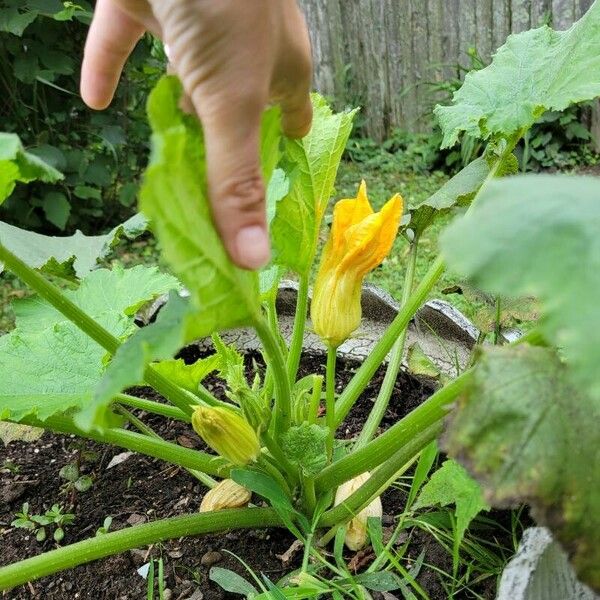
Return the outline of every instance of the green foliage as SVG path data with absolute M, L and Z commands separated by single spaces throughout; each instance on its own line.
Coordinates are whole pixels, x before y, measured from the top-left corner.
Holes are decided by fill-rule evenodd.
M 29 503 L 24 503 L 20 512 L 16 513 L 16 517 L 11 523 L 11 527 L 25 529 L 35 533 L 36 541 L 41 542 L 46 540 L 47 533 L 46 528 L 53 529 L 53 539 L 58 543 L 63 540 L 65 533 L 64 529 L 75 521 L 75 515 L 70 513 L 63 513 L 63 509 L 60 505 L 55 504 L 47 511 L 43 515 L 33 514 L 29 514 Z
M 596 588 L 600 585 L 600 575 L 597 568 L 600 558 L 600 525 L 597 508 L 600 502 L 600 487 L 590 467 L 600 461 L 597 424 L 600 418 L 600 403 L 587 395 L 584 388 L 574 388 L 566 367 L 551 349 L 522 346 L 510 348 L 489 348 L 481 356 L 467 390 L 452 418 L 446 446 L 450 454 L 462 462 L 482 483 L 488 500 L 495 506 L 505 506 L 523 502 L 531 505 L 536 519 L 550 526 L 558 538 L 572 554 L 574 565 L 583 581 Z
M 140 41 L 129 61 L 115 98 L 110 108 L 100 113 L 92 111 L 84 105 L 79 96 L 79 72 L 80 58 L 92 9 L 91 3 L 85 0 L 72 3 L 55 0 L 6 0 L 0 9 L 0 120 L 3 130 L 19 134 L 30 155 L 39 157 L 66 175 L 58 188 L 41 182 L 28 187 L 18 186 L 0 210 L 1 218 L 15 225 L 50 232 L 107 228 L 130 216 L 137 192 L 141 170 L 148 154 L 148 127 L 145 117 L 145 101 L 147 94 L 164 69 L 165 59 L 160 45 L 148 36 Z
M 48 304 L 35 297 L 15 304 L 17 318 L 16 329 L 0 338 L 0 419 L 10 418 L 17 421 L 28 415 L 34 415 L 42 421 L 55 414 L 60 414 L 77 409 L 84 412 L 78 413 L 78 421 L 87 430 L 93 425 L 101 426 L 106 416 L 106 406 L 89 409 L 94 397 L 94 391 L 104 371 L 105 350 Z M 106 329 L 120 339 L 129 335 L 134 331 L 133 315 L 142 304 L 158 295 L 178 287 L 178 282 L 171 276 L 160 274 L 156 268 L 136 267 L 132 269 L 97 270 L 90 273 L 76 290 L 65 290 L 65 295 L 99 322 Z
M 96 389 L 93 401 L 86 406 L 85 413 L 92 414 L 91 422 L 95 423 L 102 420 L 102 412 L 114 396 L 126 388 L 131 387 L 142 382 L 145 369 L 149 362 L 170 359 L 182 346 L 184 341 L 185 321 L 190 312 L 189 303 L 175 292 L 171 292 L 168 303 L 160 312 L 155 322 L 134 333 L 127 341 L 120 346 L 105 371 Z
M 476 286 L 494 294 L 535 297 L 540 300 L 542 317 L 539 326 L 549 340 L 562 348 L 581 385 L 595 398 L 600 398 L 600 380 L 597 367 L 600 356 L 600 321 L 596 299 L 600 294 L 600 287 L 593 266 L 600 261 L 600 206 L 598 199 L 600 184 L 597 179 L 589 177 L 527 175 L 492 182 L 483 192 L 477 206 L 464 218 L 454 223 L 442 237 L 442 249 L 450 266 Z
M 489 510 L 489 506 L 484 500 L 482 491 L 478 483 L 472 479 L 464 468 L 453 460 L 446 460 L 423 487 L 413 506 L 414 511 L 426 507 L 455 505 L 456 527 L 456 533 L 457 543 L 460 544 L 471 521 L 483 510 Z
M 108 255 L 123 236 L 129 239 L 135 238 L 146 229 L 147 223 L 142 215 L 137 214 L 114 228 L 107 234 L 94 236 L 87 236 L 78 231 L 74 235 L 67 237 L 48 236 L 28 231 L 0 222 L 0 243 L 31 267 L 38 269 L 45 273 L 67 279 L 81 278 L 97 267 L 99 261 Z M 0 262 L 0 274 L 3 267 Z
M 286 267 L 300 274 L 307 275 L 312 265 L 316 251 L 321 222 L 334 189 L 335 180 L 339 163 L 352 127 L 352 122 L 357 110 L 334 114 L 323 98 L 313 93 L 313 122 L 311 130 L 305 137 L 299 140 L 285 139 L 285 157 L 291 180 L 289 194 L 279 201 L 272 225 L 272 235 L 276 263 Z
M 192 364 L 186 364 L 183 359 L 163 360 L 152 365 L 154 369 L 172 382 L 186 390 L 195 394 L 198 392 L 199 384 L 211 373 L 218 368 L 220 361 L 220 357 L 215 354 L 199 360 Z
M 34 180 L 39 180 L 49 183 L 55 183 L 63 178 L 62 174 L 54 168 L 35 155 L 25 151 L 20 139 L 16 134 L 0 133 L 0 206 L 13 191 L 17 182 L 27 183 Z
M 523 141 L 517 149 L 521 171 L 540 171 L 546 169 L 571 169 L 581 165 L 594 164 L 598 162 L 598 155 L 590 147 L 591 134 L 589 130 L 584 124 L 589 117 L 589 112 L 592 107 L 592 102 L 585 102 L 580 104 L 573 105 L 562 111 L 550 111 L 544 114 L 531 128 L 525 135 Z
M 195 118 L 184 114 L 177 106 L 182 92 L 180 83 L 173 77 L 164 77 L 150 96 L 148 107 L 149 115 L 154 134 L 154 153 L 146 174 L 140 202 L 141 209 L 151 220 L 155 232 L 162 246 L 164 255 L 177 275 L 191 292 L 191 297 L 197 312 L 187 339 L 208 335 L 218 330 L 249 323 L 258 318 L 260 311 L 257 274 L 233 266 L 213 223 L 207 196 L 203 138 L 199 123 Z M 278 151 L 278 138 L 270 133 L 263 140 L 262 155 L 276 155 Z M 264 122 L 279 118 L 277 113 L 273 109 L 265 114 Z M 263 125 L 263 131 L 273 129 Z
M 420 236 L 426 228 L 442 213 L 469 203 L 488 175 L 490 170 L 486 159 L 482 157 L 475 160 L 459 172 L 430 197 L 410 207 L 411 219 L 408 227 Z
M 574 103 L 592 99 L 600 94 L 600 28 L 598 24 L 600 4 L 595 2 L 588 11 L 572 28 L 563 32 L 554 31 L 547 26 L 510 36 L 505 45 L 498 50 L 490 66 L 467 75 L 464 84 L 454 95 L 452 106 L 437 106 L 435 111 L 444 135 L 442 147 L 450 147 L 456 143 L 461 132 L 483 139 L 499 135 L 510 136 L 522 134 L 547 110 L 561 111 Z
M 328 429 L 316 424 L 304 423 L 300 425 L 291 427 L 282 438 L 282 446 L 285 454 L 292 462 L 296 463 L 307 476 L 312 477 L 319 473 L 327 465 L 327 455 L 326 442 L 328 435 Z
M 86 492 L 93 486 L 93 479 L 88 475 L 82 475 L 78 466 L 76 463 L 69 463 L 62 467 L 59 472 L 59 477 L 65 481 L 65 483 L 62 487 L 62 491 L 68 494 L 76 492 Z

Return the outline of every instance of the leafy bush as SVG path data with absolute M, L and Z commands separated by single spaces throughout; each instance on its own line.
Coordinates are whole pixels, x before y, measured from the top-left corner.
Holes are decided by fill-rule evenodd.
M 3 220 L 31 229 L 52 231 L 72 231 L 76 228 L 99 230 L 132 214 L 142 167 L 147 158 L 149 133 L 144 110 L 146 95 L 164 69 L 164 57 L 160 45 L 147 36 L 139 43 L 130 60 L 112 106 L 106 111 L 95 113 L 84 105 L 78 94 L 80 59 L 92 8 L 88 1 L 73 3 L 54 0 L 7 1 L 0 8 L 0 118 L 4 131 L 17 132 L 28 150 L 65 174 L 65 178 L 59 187 L 38 183 L 25 187 L 18 187 L 0 210 Z
M 371 208 L 364 181 L 355 197 L 335 204 L 331 231 L 318 268 L 310 311 L 313 327 L 328 355 L 325 373 L 297 378 L 307 319 L 309 285 L 317 257 L 321 227 L 356 111 L 334 113 L 320 96 L 313 95 L 313 126 L 304 139 L 282 139 L 276 106 L 264 112 L 261 131 L 261 153 L 272 217 L 273 264 L 259 273 L 241 269 L 231 262 L 212 221 L 208 199 L 202 130 L 197 120 L 179 110 L 182 86 L 173 76 L 160 79 L 147 106 L 156 145 L 140 193 L 140 209 L 148 216 L 173 275 L 148 267 L 97 269 L 96 258 L 105 252 L 106 240 L 66 238 L 61 245 L 37 235 L 33 252 L 22 231 L 0 224 L 0 260 L 40 296 L 19 303 L 16 328 L 0 339 L 0 418 L 10 426 L 34 426 L 116 445 L 179 465 L 213 491 L 211 509 L 111 532 L 0 568 L 1 590 L 78 564 L 158 541 L 236 528 L 287 527 L 305 546 L 301 570 L 279 584 L 291 597 L 323 595 L 321 546 L 336 538 L 332 549 L 343 578 L 342 546 L 355 550 L 371 542 L 379 567 L 393 551 L 394 538 L 383 542 L 380 494 L 418 460 L 415 477 L 423 483 L 438 451 L 432 444 L 446 428 L 441 444 L 455 462 L 445 464 L 418 496 L 412 487 L 408 506 L 456 506 L 454 568 L 458 563 L 458 544 L 478 511 L 525 502 L 566 548 L 581 580 L 600 591 L 600 485 L 590 466 L 600 463 L 597 423 L 600 419 L 600 325 L 597 304 L 600 286 L 594 267 L 600 262 L 600 182 L 591 177 L 516 175 L 515 146 L 545 111 L 563 111 L 575 102 L 600 96 L 600 4 L 599 0 L 571 30 L 558 33 L 546 27 L 511 36 L 488 67 L 468 74 L 450 106 L 436 106 L 445 148 L 453 147 L 464 133 L 486 145 L 485 151 L 426 200 L 405 208 L 397 193 L 377 213 Z M 541 318 L 527 335 L 512 343 L 477 344 L 465 371 L 440 386 L 428 399 L 378 436 L 402 364 L 408 325 L 448 265 L 471 284 L 497 296 L 537 296 Z M 400 230 L 409 249 L 400 310 L 343 389 L 336 387 L 336 350 L 361 324 L 361 280 L 385 258 Z M 200 435 L 212 452 L 190 449 L 164 439 L 131 412 L 132 408 L 178 420 Z M 241 325 L 255 330 L 267 368 L 248 381 L 240 352 L 224 344 L 218 333 Z M 362 430 L 353 441 L 336 433 L 389 354 L 387 371 Z M 417 285 L 415 267 L 421 236 L 439 217 L 450 212 L 461 213 L 440 238 L 441 251 Z M 291 271 L 299 280 L 294 326 L 289 341 L 283 339 L 277 319 L 277 281 Z M 1 194 L 17 180 L 56 176 L 56 172 L 28 156 L 11 136 L 13 154 Z M 415 583 L 412 571 L 404 580 L 367 571 L 356 578 L 364 588 L 390 592 Z M 188 342 L 212 335 L 214 353 L 191 364 L 172 358 Z M 142 305 L 167 292 L 169 298 L 153 324 L 137 330 L 133 316 Z M 136 398 L 123 392 L 144 381 L 169 403 Z M 202 381 L 213 370 L 225 384 L 225 395 L 217 398 Z M 61 291 L 39 272 L 68 274 L 76 284 Z M 267 507 L 241 507 L 250 497 L 240 487 L 261 497 Z

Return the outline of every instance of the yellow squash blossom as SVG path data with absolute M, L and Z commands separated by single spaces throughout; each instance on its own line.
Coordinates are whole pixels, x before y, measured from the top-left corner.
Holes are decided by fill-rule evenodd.
M 399 227 L 403 209 L 403 201 L 399 194 L 394 195 L 378 213 L 374 213 L 367 196 L 366 183 L 362 181 L 356 198 L 340 200 L 334 207 L 333 222 L 329 239 L 324 249 L 314 289 L 311 307 L 311 314 L 314 330 L 330 348 L 336 348 L 358 328 L 361 318 L 361 290 L 364 277 L 382 262 L 391 249 Z

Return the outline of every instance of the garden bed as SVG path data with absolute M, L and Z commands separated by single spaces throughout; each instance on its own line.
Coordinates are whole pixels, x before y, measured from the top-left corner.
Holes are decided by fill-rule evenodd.
M 123 462 L 107 470 L 110 460 L 122 452 L 112 447 L 78 441 L 72 437 L 45 433 L 39 441 L 31 444 L 16 442 L 0 450 L 0 465 L 12 462 L 19 472 L 3 469 L 0 476 L 0 564 L 6 564 L 50 549 L 55 545 L 51 538 L 40 544 L 29 531 L 9 527 L 24 502 L 29 502 L 31 514 L 41 513 L 55 503 L 68 504 L 68 498 L 61 493 L 58 473 L 62 466 L 75 460 L 81 451 L 96 453 L 92 460 L 84 460 L 81 469 L 93 477 L 94 483 L 89 492 L 77 494 L 74 508 L 75 522 L 67 528 L 63 545 L 91 537 L 108 515 L 113 518 L 111 530 L 198 510 L 204 488 L 184 470 L 141 455 L 131 455 Z M 135 599 L 145 597 L 147 583 L 135 570 L 153 558 L 163 557 L 167 597 L 174 599 L 203 598 L 207 600 L 239 596 L 227 594 L 209 579 L 210 567 L 214 565 L 234 570 L 248 578 L 248 573 L 230 552 L 240 557 L 253 569 L 275 581 L 300 565 L 301 551 L 285 561 L 281 558 L 295 540 L 286 530 L 252 530 L 176 540 L 97 561 L 29 584 L 7 593 L 2 597 L 11 600 L 42 598 L 46 600 L 83 599 Z M 432 600 L 448 598 L 436 570 L 452 572 L 452 557 L 429 535 L 416 529 L 410 536 L 409 557 L 414 560 L 425 550 L 425 562 L 417 580 Z M 420 404 L 434 389 L 432 382 L 401 374 L 383 423 L 385 429 Z M 154 416 L 147 416 L 143 419 L 165 438 L 193 448 L 206 449 L 199 437 L 185 424 Z M 341 429 L 342 436 L 351 437 L 357 433 L 367 416 L 384 374 L 383 368 L 372 381 Z M 405 506 L 405 491 L 393 486 L 383 496 L 384 532 L 391 533 L 397 516 Z M 492 576 L 471 587 L 482 598 L 495 598 L 496 577 Z M 340 359 L 337 380 L 341 390 L 359 363 Z M 323 371 L 322 357 L 304 356 L 300 375 Z M 488 541 L 511 548 L 510 535 L 499 529 Z M 372 558 L 366 550 L 350 563 L 364 569 Z M 211 378 L 206 384 L 217 395 L 223 395 L 221 380 Z M 135 394 L 156 400 L 151 389 L 137 388 Z M 183 355 L 187 362 L 198 358 L 198 351 L 188 348 Z M 259 355 L 247 356 L 248 370 L 261 361 Z M 465 591 L 461 598 L 476 597 Z M 407 541 L 407 536 L 400 536 L 400 544 Z

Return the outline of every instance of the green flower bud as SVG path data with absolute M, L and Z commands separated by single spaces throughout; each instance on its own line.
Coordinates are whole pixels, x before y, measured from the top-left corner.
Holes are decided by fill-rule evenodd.
M 192 416 L 192 425 L 197 434 L 213 449 L 221 456 L 237 466 L 243 466 L 258 459 L 261 449 L 259 438 L 251 426 L 244 418 L 233 411 L 226 408 L 197 406 Z

